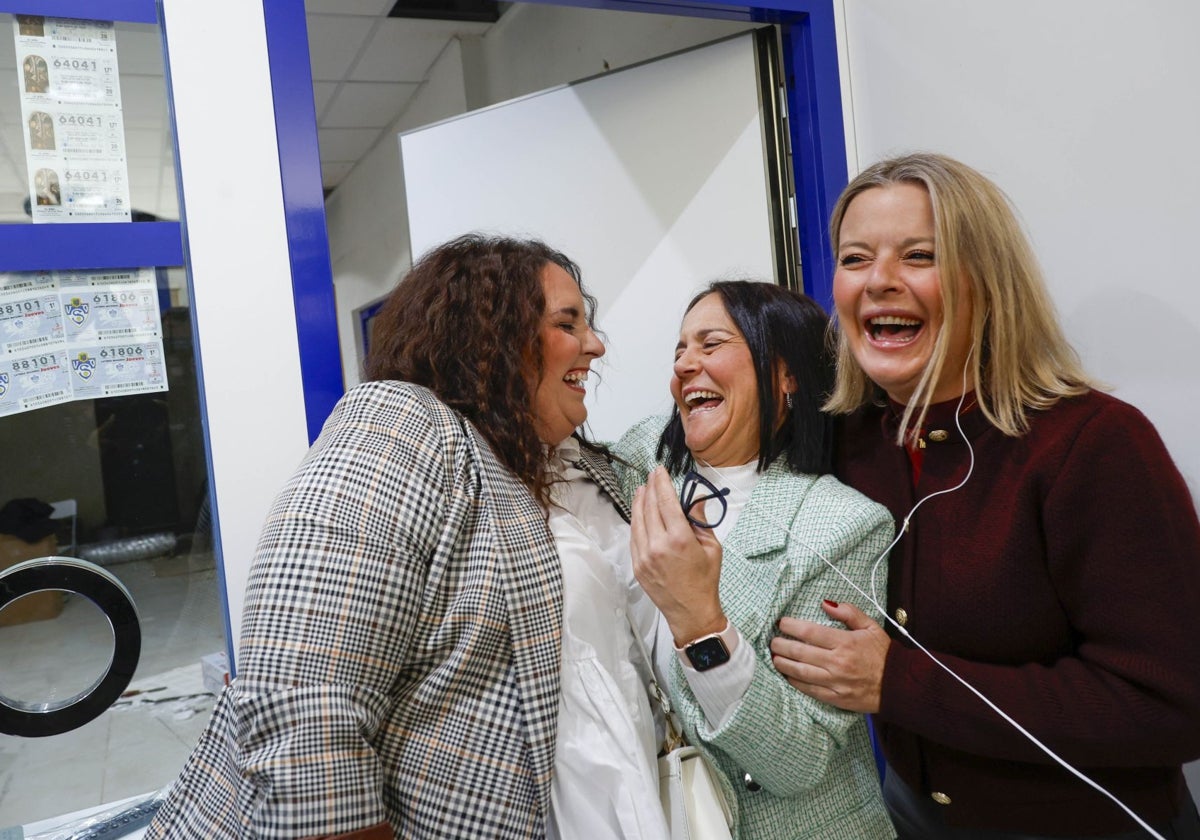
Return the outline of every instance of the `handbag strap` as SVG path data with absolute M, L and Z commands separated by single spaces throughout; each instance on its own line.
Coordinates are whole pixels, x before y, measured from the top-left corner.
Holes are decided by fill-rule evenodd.
M 646 665 L 648 674 L 647 688 L 649 696 L 658 704 L 663 713 L 666 731 L 663 747 L 663 755 L 685 744 L 685 739 L 673 713 L 669 698 L 655 677 L 654 668 L 654 661 L 647 650 L 640 632 L 634 623 L 630 611 L 626 610 L 626 617 L 636 644 Z

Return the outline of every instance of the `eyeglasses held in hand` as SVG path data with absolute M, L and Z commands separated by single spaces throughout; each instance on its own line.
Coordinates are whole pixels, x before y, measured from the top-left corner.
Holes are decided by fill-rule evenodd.
M 729 488 L 718 488 L 703 476 L 694 471 L 690 471 L 684 476 L 680 496 L 681 506 L 688 521 L 699 527 L 711 529 L 717 527 L 723 520 L 727 512 L 728 504 L 726 498 L 730 492 Z M 707 502 L 714 499 L 720 503 L 720 512 L 714 519 L 707 521 L 699 517 L 706 513 L 704 506 Z M 700 505 L 700 515 L 692 516 L 692 510 Z

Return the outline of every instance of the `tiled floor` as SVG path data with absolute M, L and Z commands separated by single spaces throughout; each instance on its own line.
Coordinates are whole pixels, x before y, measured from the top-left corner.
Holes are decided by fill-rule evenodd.
M 0 737 L 0 827 L 25 824 L 155 790 L 169 783 L 178 772 L 206 722 L 215 698 L 202 688 L 199 657 L 225 649 L 223 619 L 210 555 L 130 562 L 107 567 L 128 588 L 137 606 L 142 628 L 142 653 L 130 690 L 143 692 L 120 702 L 96 720 L 71 732 L 47 738 Z M 111 651 L 111 634 L 97 609 L 86 598 L 68 598 L 59 619 L 0 627 L 0 693 L 22 701 L 68 696 L 81 690 L 104 671 Z

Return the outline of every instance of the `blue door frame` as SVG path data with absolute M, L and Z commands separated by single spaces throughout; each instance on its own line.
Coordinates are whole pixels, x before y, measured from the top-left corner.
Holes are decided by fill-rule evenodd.
M 531 0 L 569 6 L 773 23 L 781 26 L 798 217 L 797 221 L 804 290 L 828 309 L 832 300 L 833 257 L 827 238 L 827 218 L 847 176 L 833 0 L 759 0 L 752 5 L 704 0 Z M 305 16 L 302 0 L 264 0 L 264 6 L 292 271 L 310 437 L 314 437 L 342 390 L 341 367 L 332 303 L 332 280 L 326 231 Z
M 826 221 L 847 176 L 833 0 L 760 0 L 750 5 L 709 0 L 527 0 L 571 6 L 778 24 L 781 28 L 799 243 L 804 289 L 829 310 L 832 303 L 833 254 L 827 239 Z M 269 61 L 308 435 L 314 441 L 343 388 L 306 24 L 303 0 L 263 0 Z M 0 225 L 0 271 L 20 271 L 184 265 L 186 225 L 175 222 L 146 222 L 134 224 Z M 159 24 L 158 0 L 0 0 L 0 12 Z
M 833 0 L 757 0 L 752 4 L 691 0 L 532 0 L 570 6 L 772 23 L 781 26 L 800 252 L 805 291 L 829 308 L 834 259 L 826 236 L 826 219 L 847 177 Z M 315 111 L 303 0 L 264 0 L 264 11 L 305 402 L 309 439 L 313 441 L 343 389 L 329 248 L 326 229 Z M 88 268 L 146 265 L 179 265 L 183 263 L 183 229 L 178 222 L 151 222 L 134 224 L 0 225 L 0 270 L 44 270 L 78 268 L 78 254 L 87 254 Z M 156 0 L 0 0 L 0 12 L 23 13 L 155 23 L 159 18 Z
M 183 248 L 180 223 L 174 222 L 143 222 L 135 224 L 102 224 L 71 223 L 48 225 L 0 224 L 0 271 L 17 271 L 91 269 L 143 266 L 183 266 Z M 0 13 L 25 14 L 157 24 L 158 16 L 155 0 L 0 0 Z M 81 254 L 86 264 L 81 265 Z

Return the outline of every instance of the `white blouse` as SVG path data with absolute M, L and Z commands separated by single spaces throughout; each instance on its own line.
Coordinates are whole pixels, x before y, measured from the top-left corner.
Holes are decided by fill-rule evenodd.
M 660 615 L 633 578 L 629 547 L 629 528 L 602 491 L 582 471 L 571 465 L 579 456 L 578 442 L 570 437 L 557 448 L 556 472 L 563 480 L 553 485 L 549 524 L 562 562 L 564 599 L 562 641 L 561 687 L 555 765 L 546 835 L 553 840 L 666 839 L 669 835 L 658 792 L 656 724 L 647 693 L 646 667 L 627 617 L 631 614 L 648 650 L 653 650 Z

